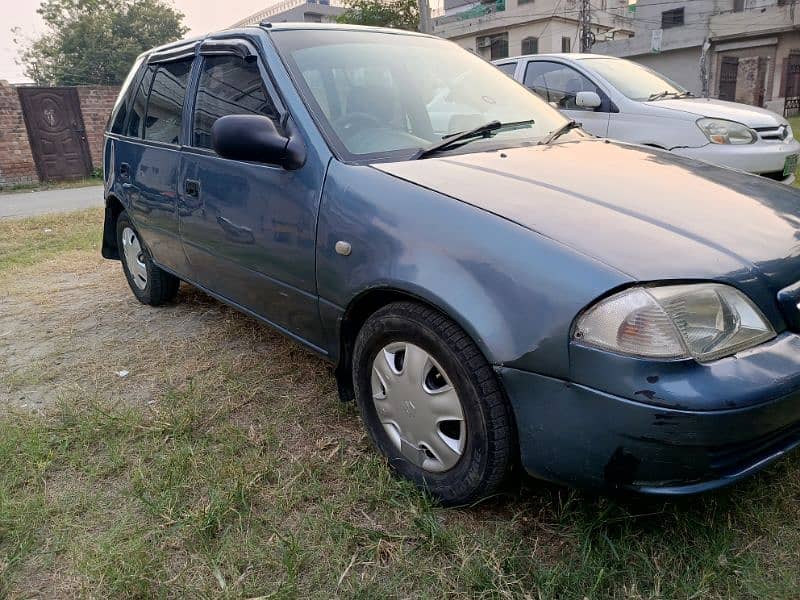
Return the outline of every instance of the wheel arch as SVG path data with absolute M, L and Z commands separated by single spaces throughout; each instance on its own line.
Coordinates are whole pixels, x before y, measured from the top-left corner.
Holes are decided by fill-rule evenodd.
M 355 340 L 362 326 L 373 313 L 394 302 L 409 301 L 426 306 L 441 313 L 459 325 L 476 344 L 484 355 L 489 360 L 485 350 L 469 321 L 456 314 L 442 303 L 413 291 L 390 285 L 381 285 L 364 290 L 353 298 L 347 306 L 340 320 L 338 331 L 338 354 L 335 371 L 340 398 L 345 402 L 354 399 L 352 375 L 352 359 Z
M 123 204 L 115 195 L 111 194 L 106 199 L 101 255 L 107 259 L 120 260 L 120 256 L 117 241 L 117 235 L 116 230 L 118 217 L 123 212 L 124 208 Z

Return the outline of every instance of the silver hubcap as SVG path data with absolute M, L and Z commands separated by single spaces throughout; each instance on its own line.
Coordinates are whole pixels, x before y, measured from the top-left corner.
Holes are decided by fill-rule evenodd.
M 123 252 L 126 265 L 131 276 L 135 284 L 139 289 L 144 290 L 147 284 L 147 271 L 142 250 L 141 245 L 135 232 L 129 227 L 124 227 L 122 234 Z
M 372 364 L 371 389 L 374 403 L 378 417 L 391 441 L 404 457 L 414 464 L 429 472 L 444 472 L 455 466 L 464 451 L 467 433 L 462 406 L 457 394 L 447 375 L 438 363 L 424 350 L 410 343 L 398 342 L 386 346 L 378 354 Z

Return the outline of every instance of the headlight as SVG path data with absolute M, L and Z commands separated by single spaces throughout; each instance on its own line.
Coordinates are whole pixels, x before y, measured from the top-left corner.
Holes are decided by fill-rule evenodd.
M 753 143 L 757 140 L 757 136 L 756 132 L 741 123 L 720 119 L 701 118 L 697 122 L 698 126 L 708 138 L 711 143 L 718 144 L 748 144 Z
M 633 287 L 604 299 L 590 308 L 577 320 L 573 335 L 574 339 L 588 345 L 633 356 L 662 359 L 677 359 L 694 358 L 700 361 L 709 361 L 756 345 L 775 337 L 775 332 L 759 310 L 746 296 L 734 288 L 719 284 L 695 284 L 643 287 Z

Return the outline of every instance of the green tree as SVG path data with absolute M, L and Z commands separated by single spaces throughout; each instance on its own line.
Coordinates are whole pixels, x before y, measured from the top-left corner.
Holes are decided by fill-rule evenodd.
M 417 0 L 345 0 L 346 9 L 337 19 L 337 22 L 369 26 L 375 26 L 395 28 L 416 31 L 419 27 L 419 10 Z
M 137 55 L 147 49 L 181 38 L 188 31 L 183 25 L 184 15 L 161 0 L 43 0 L 38 10 L 46 26 L 46 33 L 21 48 L 20 57 L 28 76 L 40 84 L 74 85 L 81 84 L 118 84 L 123 81 Z

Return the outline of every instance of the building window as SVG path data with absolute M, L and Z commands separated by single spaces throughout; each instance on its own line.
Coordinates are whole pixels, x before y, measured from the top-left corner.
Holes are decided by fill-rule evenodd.
M 534 0 L 517 0 L 517 4 L 521 6 L 521 5 L 530 4 L 534 2 Z
M 534 37 L 527 37 L 522 40 L 521 45 L 521 52 L 523 55 L 528 54 L 538 54 L 538 38 Z
M 662 28 L 664 29 L 684 25 L 684 7 L 674 9 L 662 12 Z
M 571 51 L 571 38 L 569 37 L 562 37 L 561 40 L 561 52 L 566 53 L 572 52 Z
M 508 57 L 509 56 L 508 47 L 508 33 L 503 33 L 489 36 L 484 36 L 477 38 L 477 47 L 480 55 L 491 60 L 495 60 Z

